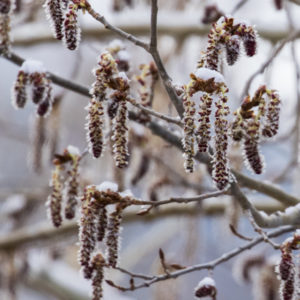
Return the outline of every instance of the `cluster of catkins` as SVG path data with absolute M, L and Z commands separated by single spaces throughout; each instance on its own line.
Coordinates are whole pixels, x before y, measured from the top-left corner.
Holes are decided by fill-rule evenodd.
M 288 238 L 287 240 L 282 243 L 281 248 L 281 261 L 277 267 L 277 271 L 279 278 L 281 282 L 280 289 L 280 295 L 282 300 L 294 300 L 299 299 L 300 295 L 300 280 L 299 261 L 296 265 L 292 250 L 300 250 L 300 233 L 297 229 L 293 237 Z
M 253 27 L 241 22 L 236 22 L 233 18 L 222 16 L 212 27 L 209 36 L 207 49 L 200 60 L 196 72 L 191 74 L 191 81 L 184 86 L 182 95 L 184 111 L 183 119 L 184 125 L 184 132 L 183 143 L 185 162 L 185 168 L 187 172 L 194 172 L 195 143 L 199 152 L 208 152 L 211 138 L 211 130 L 210 117 L 214 108 L 214 129 L 215 133 L 214 142 L 214 152 L 212 164 L 212 177 L 218 189 L 222 190 L 227 188 L 230 181 L 230 173 L 227 156 L 229 140 L 229 133 L 231 128 L 233 140 L 237 141 L 244 140 L 244 146 L 245 157 L 256 174 L 260 174 L 263 169 L 263 163 L 258 151 L 258 144 L 260 136 L 271 137 L 277 133 L 279 122 L 280 99 L 277 93 L 264 87 L 259 88 L 252 100 L 248 96 L 236 114 L 235 120 L 231 126 L 228 120 L 229 110 L 228 104 L 228 90 L 223 77 L 219 72 L 221 53 L 225 49 L 227 63 L 232 66 L 237 60 L 241 51 L 241 42 L 247 56 L 253 56 L 256 52 L 256 33 Z M 257 107 L 257 112 L 252 111 L 253 107 Z M 195 100 L 196 93 L 201 96 Z
M 183 102 L 184 110 L 183 123 L 184 121 L 184 135 L 183 142 L 185 162 L 185 169 L 189 172 L 193 172 L 194 168 L 195 142 L 198 146 L 198 152 L 208 152 L 208 146 L 211 136 L 210 116 L 212 111 L 212 105 L 214 98 L 218 98 L 215 103 L 216 108 L 215 113 L 215 122 L 214 126 L 215 132 L 215 153 L 213 161 L 213 179 L 217 187 L 221 190 L 227 188 L 229 181 L 229 169 L 227 156 L 228 140 L 228 136 L 227 132 L 229 127 L 228 119 L 226 118 L 229 113 L 229 108 L 227 104 L 228 98 L 228 90 L 223 77 L 219 72 L 203 67 L 196 70 L 195 74 L 191 74 L 191 80 L 184 88 Z M 197 108 L 193 97 L 196 93 L 200 93 L 200 100 Z M 198 110 L 198 126 L 196 126 L 196 113 Z
M 78 179 L 79 175 L 79 164 L 81 157 L 79 149 L 73 146 L 69 146 L 63 151 L 65 152 L 61 155 L 56 154 L 53 162 L 56 168 L 52 172 L 52 176 L 50 184 L 51 194 L 49 195 L 47 203 L 49 215 L 51 219 L 54 226 L 59 227 L 62 223 L 63 218 L 62 215 L 62 209 L 64 205 L 64 214 L 66 219 L 73 219 L 75 215 L 78 201 L 78 191 L 79 183 Z
M 280 101 L 278 93 L 274 90 L 267 89 L 266 86 L 260 86 L 255 93 L 251 100 L 250 96 L 246 97 L 241 105 L 235 113 L 235 118 L 231 126 L 231 131 L 233 140 L 238 142 L 243 141 L 244 155 L 247 166 L 257 174 L 261 174 L 263 170 L 263 159 L 259 151 L 259 142 L 261 137 L 270 138 L 276 135 L 278 131 L 279 125 Z M 256 107 L 256 111 L 252 110 Z
M 210 297 L 212 300 L 216 300 L 217 291 L 215 281 L 210 277 L 205 277 L 200 281 L 195 289 L 195 297 L 198 298 Z
M 0 3 L 0 51 L 4 54 L 9 54 L 11 42 L 10 37 L 10 24 L 11 14 L 14 7 L 14 3 L 13 0 L 2 0 Z
M 65 43 L 68 49 L 75 50 L 78 46 L 80 39 L 80 28 L 78 24 L 78 9 L 85 9 L 86 5 L 85 1 L 77 0 L 46 0 L 44 5 L 48 19 L 50 20 L 54 35 L 58 40 L 64 40 Z
M 123 210 L 130 204 L 131 195 L 127 192 L 117 193 L 118 187 L 116 183 L 104 182 L 100 186 L 91 185 L 86 187 L 81 202 L 81 211 L 79 239 L 80 243 L 79 256 L 79 260 L 83 274 L 86 279 L 92 279 L 93 293 L 93 299 L 101 299 L 102 295 L 102 282 L 104 275 L 104 267 L 116 267 L 118 260 L 119 243 L 122 215 Z M 105 240 L 107 250 L 106 257 L 99 253 L 94 254 L 97 242 L 101 242 Z M 107 208 L 108 205 L 114 205 L 115 209 L 109 215 Z M 99 260 L 101 256 L 101 262 L 95 265 L 95 261 Z
M 122 168 L 127 166 L 129 161 L 128 144 L 128 115 L 127 104 L 129 97 L 130 90 L 129 79 L 124 71 L 128 69 L 128 62 L 126 65 L 126 60 L 125 53 L 120 56 L 120 51 L 114 51 L 110 49 L 101 54 L 99 58 L 98 67 L 93 71 L 96 79 L 92 86 L 90 93 L 92 97 L 87 108 L 88 112 L 86 128 L 87 130 L 87 138 L 90 152 L 94 158 L 100 157 L 103 151 L 104 143 L 103 135 L 105 119 L 105 111 L 109 118 L 111 125 L 113 154 L 117 167 Z
M 17 77 L 12 90 L 12 100 L 14 107 L 19 108 L 23 108 L 25 105 L 28 97 L 27 93 L 27 89 L 30 88 L 31 90 L 31 94 L 30 96 L 32 101 L 37 107 L 37 114 L 40 116 L 45 116 L 51 109 L 53 100 L 52 93 L 52 82 L 47 76 L 45 69 L 42 63 L 38 61 L 32 60 L 27 60 L 26 59 L 19 70 Z

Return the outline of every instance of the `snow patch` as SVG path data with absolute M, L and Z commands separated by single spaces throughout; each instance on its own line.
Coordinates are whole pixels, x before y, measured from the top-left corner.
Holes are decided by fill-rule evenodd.
M 214 279 L 213 279 L 210 277 L 206 277 L 202 279 L 198 284 L 196 288 L 197 290 L 205 286 L 211 286 L 215 287 L 216 285 Z
M 109 190 L 113 192 L 117 192 L 118 190 L 118 184 L 117 184 L 113 182 L 107 181 L 102 182 L 99 186 L 98 184 L 96 187 L 96 189 L 101 192 L 102 191 L 107 191 Z
M 67 147 L 67 151 L 72 155 L 80 156 L 80 152 L 79 148 L 76 147 L 72 145 L 70 145 Z
M 120 196 L 124 198 L 127 197 L 133 197 L 133 195 L 132 191 L 129 189 L 126 190 L 120 193 Z
M 200 68 L 198 68 L 194 74 L 199 78 L 205 80 L 207 80 L 213 78 L 215 82 L 225 82 L 225 80 L 222 74 L 214 70 L 209 69 L 204 67 Z
M 45 73 L 46 71 L 46 70 L 42 62 L 35 60 L 28 59 L 30 60 L 25 60 L 22 65 L 20 69 L 21 70 L 28 74 L 31 74 L 36 72 L 41 73 Z

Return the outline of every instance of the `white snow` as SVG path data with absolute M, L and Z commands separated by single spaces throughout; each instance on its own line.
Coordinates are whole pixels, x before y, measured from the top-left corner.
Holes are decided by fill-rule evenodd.
M 133 194 L 131 190 L 129 189 L 128 189 L 124 190 L 124 191 L 120 193 L 120 196 L 125 198 L 126 197 L 133 197 Z
M 107 191 L 109 190 L 113 192 L 117 192 L 118 190 L 118 184 L 117 184 L 113 182 L 107 181 L 102 182 L 99 186 L 98 184 L 96 187 L 96 189 L 101 192 L 102 191 Z
M 204 67 L 200 68 L 198 68 L 194 74 L 195 74 L 195 76 L 201 79 L 206 80 L 213 78 L 214 78 L 215 82 L 225 82 L 225 80 L 222 74 L 214 70 L 209 69 Z
M 20 69 L 21 70 L 28 74 L 31 74 L 36 72 L 41 73 L 47 72 L 42 62 L 35 60 L 34 60 L 29 59 L 24 61 Z
M 120 50 L 117 54 L 117 58 L 120 60 L 125 61 L 129 61 L 131 57 L 128 51 L 124 50 Z
M 118 77 L 123 78 L 121 79 L 125 79 L 124 80 L 129 82 L 129 79 L 125 72 L 119 72 Z
M 80 152 L 79 148 L 76 147 L 72 145 L 70 145 L 67 147 L 67 151 L 72 155 L 80 156 Z
M 112 41 L 111 41 L 108 46 L 107 48 L 108 50 L 112 49 L 113 51 L 117 51 L 125 48 L 124 44 L 121 40 L 117 39 L 116 39 Z
M 198 284 L 196 288 L 197 290 L 203 287 L 204 286 L 211 286 L 215 287 L 216 285 L 214 279 L 213 279 L 210 277 L 206 277 L 202 279 Z

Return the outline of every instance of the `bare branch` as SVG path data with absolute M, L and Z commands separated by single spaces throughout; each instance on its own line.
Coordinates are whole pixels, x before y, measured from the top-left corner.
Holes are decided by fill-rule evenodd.
M 265 240 L 261 236 L 256 238 L 252 241 L 231 251 L 221 255 L 220 257 L 209 262 L 201 264 L 191 266 L 184 269 L 167 274 L 154 276 L 153 280 L 146 281 L 138 285 L 134 286 L 134 290 L 146 287 L 148 287 L 153 284 L 162 281 L 170 279 L 174 279 L 180 276 L 193 272 L 201 270 L 206 269 L 210 270 L 238 255 L 243 252 L 252 248 Z M 288 226 L 275 230 L 267 234 L 267 237 L 270 238 L 276 237 L 288 232 L 295 230 L 295 227 L 291 226 Z M 130 288 L 123 288 L 124 291 L 133 290 L 131 286 Z

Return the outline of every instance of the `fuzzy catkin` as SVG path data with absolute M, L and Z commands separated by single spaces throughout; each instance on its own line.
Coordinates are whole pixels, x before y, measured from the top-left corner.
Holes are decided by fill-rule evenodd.
M 90 279 L 92 275 L 92 270 L 90 264 L 90 260 L 92 252 L 95 248 L 96 242 L 96 238 L 95 236 L 96 232 L 96 228 L 94 220 L 95 220 L 95 214 L 93 204 L 92 204 L 94 188 L 92 187 L 87 187 L 84 192 L 84 196 L 82 198 L 81 208 L 81 212 L 79 236 L 80 245 L 79 254 L 79 261 L 82 268 L 83 274 L 86 279 Z
M 227 105 L 227 95 L 228 89 L 224 85 L 223 90 L 223 95 L 220 95 L 218 102 L 215 104 L 217 108 L 215 115 L 215 152 L 213 160 L 213 170 L 212 177 L 218 189 L 222 190 L 228 187 L 229 181 L 229 172 L 227 152 L 228 150 L 228 129 L 229 125 L 226 117 L 229 113 L 229 108 Z
M 119 245 L 120 225 L 121 227 L 122 214 L 124 207 L 120 204 L 118 204 L 115 211 L 110 214 L 109 216 L 107 230 L 106 242 L 107 248 L 107 256 L 108 264 L 113 267 L 116 267 L 118 259 Z
M 122 168 L 127 167 L 129 159 L 128 146 L 128 118 L 127 103 L 126 98 L 122 97 L 120 101 L 116 116 L 113 122 L 113 131 L 114 133 L 112 137 L 113 143 L 113 151 L 115 162 L 117 167 Z
M 86 126 L 87 130 L 87 137 L 89 149 L 90 153 L 96 158 L 100 157 L 102 153 L 103 149 L 103 125 L 104 121 L 103 118 L 104 112 L 103 107 L 103 103 L 95 98 L 92 98 L 87 108 L 88 110 L 88 117 L 87 119 L 88 121 Z
M 68 219 L 73 219 L 75 215 L 78 201 L 77 199 L 78 197 L 78 188 L 79 184 L 78 179 L 79 175 L 78 171 L 80 158 L 79 156 L 73 156 L 72 159 L 72 166 L 71 170 L 68 171 L 68 179 L 66 189 L 66 200 L 65 213 L 65 217 Z
M 10 50 L 11 46 L 10 29 L 11 31 L 10 22 L 10 15 L 9 13 L 7 14 L 0 15 L 0 48 L 2 53 L 6 55 L 9 55 Z
M 199 116 L 198 120 L 199 124 L 196 133 L 196 135 L 198 147 L 199 152 L 207 152 L 208 150 L 208 144 L 211 138 L 210 125 L 210 120 L 211 108 L 213 99 L 212 98 L 209 94 L 204 92 L 202 96 L 200 98 L 201 103 L 199 107 L 199 111 L 198 112 Z
M 26 73 L 22 70 L 21 69 L 18 73 L 17 78 L 14 84 L 12 92 L 12 100 L 14 107 L 18 108 L 22 108 L 25 106 L 27 99 L 26 86 L 28 82 L 29 77 L 27 73 Z
M 61 225 L 62 221 L 61 211 L 62 207 L 62 201 L 63 197 L 62 192 L 61 172 L 61 168 L 58 164 L 52 172 L 52 178 L 50 184 L 51 189 L 51 193 L 48 199 L 48 204 L 50 212 L 51 219 L 53 224 L 55 227 L 59 227 Z
M 96 253 L 98 254 L 94 255 L 91 261 L 91 268 L 93 271 L 92 280 L 93 296 L 92 300 L 101 300 L 103 296 L 103 290 L 102 286 L 104 277 L 104 268 L 106 264 L 105 260 L 102 254 L 100 253 Z
M 52 29 L 55 37 L 56 39 L 61 40 L 63 39 L 63 30 L 62 26 L 64 21 L 62 7 L 62 1 L 60 0 L 47 0 L 44 6 L 46 11 L 47 18 L 50 20 Z
M 195 151 L 194 146 L 195 140 L 194 133 L 195 129 L 195 125 L 194 116 L 196 111 L 195 108 L 195 104 L 190 95 L 189 96 L 189 91 L 187 91 L 183 99 L 184 115 L 183 113 L 184 132 L 183 145 L 185 162 L 184 165 L 186 172 L 190 172 L 190 173 L 194 171 L 194 159 Z
M 69 50 L 76 50 L 78 46 L 80 38 L 80 29 L 79 27 L 77 18 L 79 17 L 77 16 L 78 10 L 78 6 L 74 4 L 70 4 L 69 7 L 69 11 L 66 13 L 64 23 L 63 22 L 64 28 L 64 40 L 66 45 Z

